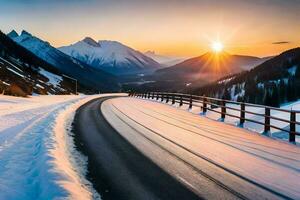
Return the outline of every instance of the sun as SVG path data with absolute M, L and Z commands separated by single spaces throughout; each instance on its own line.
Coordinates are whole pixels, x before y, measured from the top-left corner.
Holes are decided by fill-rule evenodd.
M 211 47 L 214 52 L 218 53 L 222 51 L 224 47 L 222 43 L 218 41 L 216 41 L 212 43 Z

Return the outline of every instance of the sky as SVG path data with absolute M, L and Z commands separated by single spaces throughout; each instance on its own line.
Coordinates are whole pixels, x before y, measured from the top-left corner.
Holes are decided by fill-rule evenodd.
M 7 33 L 14 29 L 18 32 L 24 29 L 36 36 L 51 43 L 54 47 L 58 47 L 74 43 L 88 36 L 98 40 L 116 40 L 142 52 L 149 50 L 154 51 L 159 54 L 187 57 L 198 56 L 210 50 L 212 42 L 219 41 L 224 44 L 225 51 L 234 54 L 251 55 L 263 57 L 277 54 L 285 50 L 300 46 L 300 0 L 150 0 L 53 0 L 0 0 L 0 30 Z

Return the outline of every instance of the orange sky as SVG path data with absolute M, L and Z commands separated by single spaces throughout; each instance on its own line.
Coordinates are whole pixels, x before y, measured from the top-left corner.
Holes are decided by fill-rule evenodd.
M 300 3 L 296 0 L 263 0 L 256 1 L 228 0 L 224 1 L 216 0 L 174 0 L 162 1 L 154 0 L 150 1 L 134 0 L 99 1 L 93 0 L 82 1 L 76 0 L 57 1 L 29 0 L 25 3 L 20 0 L 8 1 L 0 0 L 1 8 L 0 29 L 7 33 L 12 29 L 19 31 L 25 29 L 57 47 L 70 44 L 82 39 L 86 36 L 92 37 L 96 40 L 117 40 L 143 52 L 149 50 L 153 50 L 161 54 L 183 56 L 197 56 L 209 50 L 211 42 L 218 40 L 224 43 L 225 50 L 231 53 L 262 56 L 274 55 L 291 48 L 300 46 Z M 272 44 L 278 42 L 282 44 Z

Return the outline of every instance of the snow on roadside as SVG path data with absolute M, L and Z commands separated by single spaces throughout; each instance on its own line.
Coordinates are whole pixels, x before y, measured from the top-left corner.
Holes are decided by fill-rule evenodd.
M 64 188 L 69 191 L 69 199 L 101 199 L 99 194 L 94 190 L 91 184 L 85 177 L 87 171 L 86 167 L 87 161 L 86 157 L 76 150 L 73 139 L 73 135 L 71 131 L 70 132 L 75 113 L 80 106 L 93 99 L 99 97 L 99 95 L 95 95 L 84 99 L 68 107 L 64 111 L 60 112 L 56 119 L 54 129 L 54 135 L 56 143 L 53 149 L 50 149 L 50 153 L 54 159 L 54 160 L 50 162 L 54 164 L 54 171 L 64 174 L 66 178 L 58 180 L 58 184 Z
M 57 136 L 64 133 L 61 124 L 65 124 L 58 119 L 65 119 L 61 116 L 67 116 L 67 114 L 75 111 L 74 109 L 93 97 L 79 96 L 38 96 L 27 98 L 20 98 L 0 95 L 0 199 L 59 199 L 72 197 L 72 199 L 89 199 L 96 196 L 89 187 L 85 187 L 86 183 L 83 178 L 77 178 L 76 173 L 73 172 L 76 165 L 72 165 L 66 164 L 70 158 L 66 154 L 63 147 L 66 147 L 69 143 L 61 148 L 62 141 L 58 140 Z
M 50 163 L 54 158 L 49 154 L 49 150 L 53 148 L 55 144 L 55 140 L 53 136 L 53 129 L 56 117 L 60 111 L 69 105 L 83 98 L 79 96 L 49 96 L 45 97 L 17 98 L 15 99 L 11 97 L 1 96 L 2 102 L 6 102 L 0 107 L 7 108 L 0 114 L 0 199 L 51 199 L 68 197 L 68 191 L 56 183 L 57 181 L 65 178 L 65 175 L 53 170 L 53 164 Z
M 76 150 L 73 141 L 73 136 L 70 130 L 76 109 L 88 101 L 95 98 L 113 94 L 104 94 L 102 95 L 86 96 L 82 95 L 32 96 L 29 98 L 23 98 L 0 95 L 0 199 L 12 199 L 16 200 L 37 199 L 100 199 L 99 195 L 93 188 L 90 182 L 85 179 L 87 159 Z
M 54 148 L 50 150 L 50 154 L 51 154 L 55 160 L 51 161 L 54 165 L 55 171 L 65 175 L 68 178 L 59 180 L 58 182 L 61 186 L 69 191 L 69 199 L 101 199 L 100 195 L 97 192 L 92 186 L 90 182 L 85 178 L 87 171 L 87 158 L 79 152 L 76 149 L 73 138 L 73 134 L 71 130 L 76 110 L 81 106 L 91 100 L 96 98 L 108 96 L 114 96 L 126 95 L 122 93 L 118 94 L 106 94 L 90 96 L 68 107 L 59 114 L 56 119 L 56 124 L 54 128 L 54 135 L 56 143 Z

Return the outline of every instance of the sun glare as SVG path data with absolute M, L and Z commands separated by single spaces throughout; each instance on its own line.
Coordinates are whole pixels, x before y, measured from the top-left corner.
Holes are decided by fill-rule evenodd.
M 224 47 L 222 43 L 220 42 L 213 42 L 211 48 L 212 46 L 212 50 L 217 53 L 221 52 L 222 51 Z

